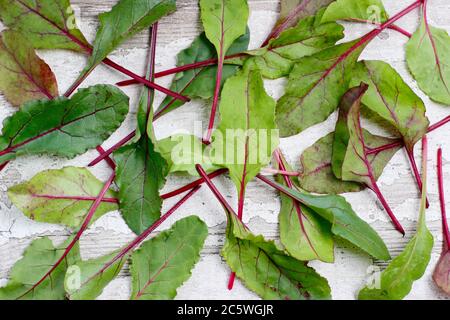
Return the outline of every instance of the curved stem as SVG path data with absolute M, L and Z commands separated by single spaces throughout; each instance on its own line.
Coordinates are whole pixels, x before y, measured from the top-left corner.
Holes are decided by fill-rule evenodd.
M 413 173 L 419 189 L 419 192 L 422 193 L 423 185 L 422 179 L 419 171 L 417 165 L 416 160 L 415 162 L 414 152 L 409 150 L 406 147 L 406 153 L 407 153 L 412 170 Z M 429 208 L 430 205 L 427 197 L 426 202 L 426 208 Z
M 450 250 L 450 231 L 449 226 L 447 220 L 446 208 L 445 197 L 444 184 L 443 173 L 442 148 L 438 148 L 437 164 L 439 195 L 440 203 L 442 218 L 442 222 L 444 241 L 447 250 Z

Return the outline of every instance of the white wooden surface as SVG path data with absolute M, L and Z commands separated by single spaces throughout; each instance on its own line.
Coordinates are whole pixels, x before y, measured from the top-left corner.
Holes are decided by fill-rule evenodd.
M 56 241 L 62 241 L 70 232 L 59 226 L 36 223 L 25 218 L 21 212 L 11 205 L 5 193 L 8 187 L 29 179 L 42 170 L 59 168 L 70 165 L 84 166 L 98 154 L 94 150 L 72 160 L 44 157 L 28 157 L 15 160 L 0 175 L 0 286 L 7 282 L 9 270 L 20 257 L 28 244 L 37 237 L 49 236 Z M 199 215 L 208 224 L 210 232 L 201 260 L 193 272 L 193 277 L 179 290 L 178 299 L 255 299 L 259 298 L 238 282 L 231 293 L 226 288 L 229 270 L 219 254 L 224 239 L 225 219 L 224 213 L 207 188 L 203 188 L 199 193 L 179 210 L 161 229 L 167 228 L 177 219 L 190 215 Z M 413 234 L 419 206 L 419 198 L 404 152 L 399 152 L 386 169 L 380 180 L 381 188 L 395 212 L 407 229 L 407 237 L 403 238 L 395 232 L 374 196 L 369 192 L 345 195 L 356 211 L 380 233 L 394 256 L 398 254 Z M 436 239 L 432 260 L 424 277 L 415 284 L 409 299 L 447 299 L 434 285 L 430 276 L 441 251 L 442 240 L 435 168 L 437 146 L 442 145 L 444 149 L 445 177 L 450 200 L 450 126 L 430 135 L 429 187 L 431 206 L 427 213 L 429 225 Z M 334 299 L 354 299 L 359 289 L 365 284 L 370 268 L 373 264 L 384 267 L 355 249 L 339 241 L 336 250 L 336 264 L 310 263 L 322 274 L 329 279 Z M 188 46 L 201 29 L 198 19 L 197 0 L 178 0 L 178 11 L 160 22 L 157 54 L 157 70 L 164 70 L 174 66 L 176 53 Z M 450 109 L 433 103 L 419 91 L 406 69 L 403 47 L 407 40 L 404 36 L 388 30 L 368 46 L 362 58 L 383 60 L 392 64 L 424 100 L 428 109 L 428 116 L 433 123 L 449 114 Z M 245 221 L 255 233 L 262 233 L 268 238 L 278 238 L 277 218 L 279 201 L 275 192 L 258 182 L 254 182 L 249 185 L 248 196 L 245 202 Z M 134 237 L 120 217 L 118 212 L 107 215 L 95 223 L 81 240 L 83 258 L 97 257 L 120 247 Z M 195 121 L 206 121 L 209 114 L 208 102 L 194 101 L 156 122 L 157 136 L 164 138 L 181 129 L 193 131 Z M 252 48 L 256 48 L 267 35 L 276 19 L 279 8 L 279 0 L 249 0 L 251 11 L 250 23 Z M 39 52 L 56 73 L 61 92 L 71 84 L 86 61 L 84 56 L 66 52 Z M 291 162 L 298 167 L 299 157 L 303 150 L 334 129 L 334 115 L 326 123 L 313 127 L 299 135 L 282 141 L 282 148 Z M 113 60 L 139 73 L 144 71 L 148 35 L 144 32 L 124 45 L 111 56 Z M 90 1 L 86 0 L 72 0 L 80 16 L 80 27 L 91 41 L 94 37 L 97 24 L 96 15 L 110 8 L 117 0 Z M 430 19 L 433 24 L 450 31 L 450 6 L 447 0 L 429 0 Z M 121 128 L 103 145 L 107 148 L 134 129 L 136 102 L 140 90 L 136 87 L 125 89 L 131 98 L 131 113 Z M 100 299 L 126 299 L 129 295 L 129 274 L 126 267 L 118 278 L 105 290 Z M 125 78 L 121 74 L 101 66 L 88 78 L 83 87 L 99 83 L 114 83 Z M 237 201 L 232 183 L 226 178 L 220 178 L 215 181 L 234 206 Z M 413 0 L 384 0 L 385 6 L 392 15 L 410 4 Z M 419 12 L 415 11 L 397 24 L 413 32 L 418 24 Z M 267 82 L 267 91 L 277 99 L 282 93 L 285 80 Z M 371 27 L 364 25 L 347 26 L 347 39 L 352 39 L 367 32 Z M 0 96 L 0 122 L 15 110 Z M 190 182 L 188 177 L 172 177 L 167 185 L 167 191 Z M 106 179 L 111 172 L 106 165 L 102 164 L 92 170 L 100 179 Z M 161 85 L 169 86 L 171 77 L 158 80 Z M 175 201 L 168 201 L 163 207 L 168 208 Z M 157 103 L 164 97 L 158 96 Z

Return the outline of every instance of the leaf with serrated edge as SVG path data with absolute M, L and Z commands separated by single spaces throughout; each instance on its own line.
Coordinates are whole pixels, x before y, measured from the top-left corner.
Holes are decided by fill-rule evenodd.
M 157 236 L 145 242 L 131 257 L 132 292 L 131 300 L 160 300 L 175 299 L 177 292 L 177 288 L 181 286 L 191 276 L 191 271 L 200 258 L 200 252 L 204 245 L 205 240 L 208 234 L 208 230 L 206 224 L 196 216 L 192 216 L 183 219 L 177 222 L 168 230 L 161 233 Z
M 30 102 L 22 106 L 20 110 L 4 121 L 2 133 L 0 139 L 0 164 L 23 155 L 42 154 L 61 156 L 72 158 L 90 149 L 102 144 L 121 124 L 128 112 L 128 106 L 129 98 L 121 91 L 113 86 L 105 85 L 99 85 L 85 89 L 79 90 L 71 99 L 59 98 L 52 100 Z
M 356 39 L 355 41 L 338 45 L 324 50 L 311 56 L 300 59 L 291 72 L 285 94 L 278 102 L 277 107 L 277 123 L 282 137 L 288 137 L 299 133 L 313 125 L 320 123 L 326 120 L 331 113 L 335 111 L 341 98 L 348 88 L 351 72 L 358 58 L 366 44 Z
M 299 178 L 299 182 L 302 189 L 310 192 L 322 194 L 338 194 L 352 192 L 358 192 L 366 188 L 363 184 L 341 180 L 336 177 L 332 170 L 331 162 L 333 150 L 334 133 L 331 133 L 319 140 L 315 144 L 304 151 L 300 159 L 301 166 Z M 385 150 L 368 156 L 374 170 L 374 174 L 376 179 L 380 177 L 391 158 L 401 149 L 401 145 L 397 147 Z M 379 136 L 373 135 L 367 130 L 363 130 L 364 138 L 368 148 L 377 148 L 395 142 L 395 140 Z
M 66 263 L 61 263 L 53 272 L 51 276 L 46 278 L 41 284 L 32 291 L 25 295 L 35 282 L 39 280 L 48 272 L 49 266 L 53 265 L 60 257 L 66 246 L 72 239 L 71 239 L 56 247 L 49 238 L 45 237 L 40 239 L 34 240 L 25 251 L 23 258 L 14 265 L 10 273 L 10 279 L 6 287 L 0 288 L 0 300 L 14 300 L 18 299 L 29 300 L 65 300 L 64 279 L 68 265 L 74 263 L 80 259 L 79 249 L 78 244 L 74 247 L 66 258 Z
M 273 241 L 267 241 L 261 236 L 256 236 L 249 232 L 233 213 L 227 212 L 228 216 L 228 224 L 225 243 L 222 254 L 227 263 L 230 267 L 249 289 L 258 294 L 261 298 L 269 300 L 294 300 L 317 299 L 329 299 L 331 292 L 327 280 L 322 277 L 312 268 L 307 266 L 306 262 L 300 261 L 293 258 L 277 247 Z
M 19 106 L 24 103 L 32 100 L 47 99 L 51 99 L 58 95 L 58 88 L 55 76 L 49 66 L 41 59 L 37 55 L 34 49 L 25 38 L 21 36 L 18 32 L 8 30 L 3 32 L 0 37 L 0 89 L 3 93 L 8 101 L 14 106 Z
M 328 6 L 323 17 L 322 22 L 327 22 L 340 20 L 359 21 L 368 21 L 378 23 L 383 23 L 388 19 L 388 15 L 381 0 L 337 0 Z
M 315 16 L 303 18 L 295 27 L 286 30 L 275 39 L 271 40 L 267 46 L 263 48 L 246 52 L 251 55 L 250 59 L 258 68 L 265 78 L 275 79 L 289 75 L 295 63 L 305 56 L 309 56 L 334 45 L 338 41 L 344 37 L 343 31 L 343 27 L 336 23 L 327 23 L 323 24 L 320 22 L 323 10 Z
M 424 103 L 404 81 L 400 75 L 387 63 L 380 61 L 360 61 L 354 69 L 352 80 L 350 86 L 356 86 L 363 82 L 369 84 L 369 89 L 362 98 L 362 102 L 365 106 L 391 124 L 398 132 L 403 139 L 408 150 L 412 151 L 415 145 L 423 136 L 428 130 L 429 122 L 425 114 L 426 109 Z
M 281 207 L 279 217 L 280 239 L 287 252 L 293 257 L 302 261 L 319 260 L 330 263 L 334 261 L 334 243 L 332 237 L 331 227 L 330 223 L 305 206 L 302 205 L 288 196 L 281 194 Z M 288 187 L 286 179 L 290 179 L 290 184 L 294 187 L 298 187 L 298 181 L 296 177 L 280 177 L 276 178 L 278 182 Z M 285 169 L 291 171 L 290 167 L 284 159 L 282 159 Z
M 213 143 L 211 147 L 211 158 L 213 163 L 228 168 L 232 180 L 235 184 L 239 193 L 259 173 L 261 169 L 269 163 L 273 152 L 278 145 L 278 135 L 273 135 L 275 127 L 275 101 L 266 93 L 261 75 L 258 70 L 248 70 L 244 67 L 242 71 L 227 81 L 224 86 L 220 108 L 221 121 L 218 128 L 213 135 Z
M 450 37 L 447 31 L 426 24 L 423 20 L 419 27 L 406 45 L 406 60 L 410 71 L 421 89 L 433 100 L 446 105 L 450 105 Z
M 75 13 L 68 0 L 0 0 L 0 18 L 4 25 L 13 30 L 22 33 L 31 43 L 34 48 L 39 49 L 65 49 L 84 52 L 89 45 L 86 39 L 76 25 Z
M 62 224 L 72 228 L 79 227 L 83 221 L 87 212 L 92 205 L 104 185 L 90 171 L 84 168 L 71 167 L 67 167 L 59 170 L 50 170 L 42 172 L 33 177 L 30 181 L 14 186 L 8 189 L 8 195 L 12 203 L 23 212 L 26 216 L 35 221 L 47 223 Z M 96 212 L 92 220 L 92 223 L 106 213 L 117 210 L 118 208 L 117 204 L 113 203 L 102 202 Z M 116 195 L 114 191 L 110 190 L 105 194 L 105 198 L 115 199 Z M 90 200 L 85 200 L 81 198 L 90 198 Z
M 162 205 L 162 201 L 159 191 L 164 186 L 168 172 L 168 167 L 165 160 L 155 149 L 153 142 L 146 136 L 142 136 L 138 143 L 123 147 L 113 154 L 117 163 L 116 173 L 117 175 L 116 180 L 119 190 L 120 210 L 125 221 L 132 231 L 138 234 L 143 232 L 157 220 L 159 219 Z

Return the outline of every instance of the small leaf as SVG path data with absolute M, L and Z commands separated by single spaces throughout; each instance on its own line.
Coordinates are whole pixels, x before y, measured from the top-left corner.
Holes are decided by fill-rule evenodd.
M 368 21 L 378 23 L 383 23 L 388 19 L 388 15 L 381 0 L 337 0 L 328 6 L 323 17 L 322 22 L 328 22 L 340 20 L 361 21 Z
M 207 172 L 211 172 L 220 168 L 212 163 L 205 145 L 195 136 L 183 134 L 180 134 L 158 141 L 156 147 L 168 164 L 169 168 L 169 173 L 185 172 L 192 176 L 199 176 L 195 167 L 199 163 Z
M 293 257 L 302 261 L 319 260 L 330 263 L 334 261 L 334 243 L 332 237 L 331 226 L 329 222 L 325 220 L 307 207 L 302 205 L 288 196 L 281 194 L 281 208 L 279 216 L 280 239 L 287 252 Z M 299 182 L 296 178 L 282 177 L 278 177 L 279 183 L 289 187 L 286 183 L 287 178 L 291 185 L 297 187 Z M 285 163 L 284 166 L 286 170 L 291 170 L 290 166 Z
M 267 241 L 261 236 L 255 236 L 248 231 L 233 213 L 228 212 L 228 217 L 227 238 L 222 253 L 223 256 L 229 266 L 244 283 L 248 288 L 258 294 L 261 298 L 269 300 L 295 300 L 318 299 L 329 299 L 331 291 L 326 279 L 322 277 L 312 268 L 307 266 L 307 263 L 294 259 L 277 247 L 273 241 Z
M 87 70 L 91 70 L 100 63 L 114 50 L 125 41 L 147 28 L 160 19 L 176 10 L 176 0 L 120 0 L 110 11 L 99 15 L 100 26 L 95 39 L 93 52 L 89 60 Z
M 201 251 L 208 233 L 207 225 L 197 217 L 193 216 L 181 220 L 175 223 L 170 230 L 164 231 L 154 238 L 144 243 L 131 257 L 132 290 L 131 299 L 136 300 L 163 300 L 174 299 L 177 293 L 177 289 L 190 277 L 192 269 L 199 260 Z
M 177 74 L 170 89 L 192 99 L 198 98 L 201 99 L 210 99 L 214 96 L 215 82 L 211 80 L 216 76 L 217 70 L 217 66 L 212 66 L 199 69 L 190 70 Z M 202 33 L 194 40 L 190 47 L 180 52 L 177 57 L 177 66 L 181 66 L 194 63 L 217 58 L 217 54 L 214 47 L 206 37 L 205 33 Z M 247 28 L 247 32 L 233 43 L 226 54 L 227 56 L 243 52 L 247 50 L 250 38 L 249 30 Z M 160 106 L 158 110 L 165 110 L 159 115 L 163 115 L 178 108 L 184 104 L 184 102 L 167 96 Z M 223 65 L 222 86 L 227 79 L 236 74 L 239 67 L 234 65 Z
M 446 105 L 450 105 L 450 37 L 446 31 L 429 25 L 423 20 L 418 29 L 413 35 L 407 44 L 406 49 L 406 58 L 409 69 L 421 89 L 433 100 Z
M 387 63 L 380 61 L 363 61 L 358 64 L 353 73 L 353 77 L 350 85 L 353 87 L 358 85 L 362 82 L 369 84 L 369 89 L 363 97 L 362 102 L 365 106 L 390 123 L 398 132 L 403 139 L 408 150 L 412 151 L 415 145 L 423 136 L 428 130 L 429 122 L 425 114 L 425 106 L 423 102 L 405 82 L 397 72 Z
M 116 181 L 119 188 L 120 210 L 125 221 L 133 232 L 140 234 L 159 219 L 162 205 L 162 200 L 158 191 L 164 186 L 168 172 L 167 164 L 163 157 L 155 150 L 153 142 L 145 134 L 137 143 L 123 147 L 113 154 L 117 163 L 116 175 L 117 173 Z
M 277 184 L 278 189 L 283 191 L 287 195 L 298 201 L 332 224 L 332 229 L 333 234 L 351 243 L 377 259 L 384 260 L 391 259 L 387 248 L 383 241 L 371 226 L 358 217 L 344 197 L 335 195 L 319 196 L 309 194 Z
M 288 137 L 299 133 L 313 125 L 325 121 L 331 113 L 335 111 L 341 98 L 347 90 L 352 70 L 365 45 L 365 44 L 357 40 L 353 42 L 341 44 L 324 50 L 311 56 L 303 58 L 296 64 L 290 74 L 289 81 L 284 96 L 278 101 L 277 108 L 277 123 L 282 137 Z
M 275 101 L 266 93 L 261 75 L 258 70 L 244 70 L 226 81 L 222 94 L 222 98 L 220 106 L 221 123 L 213 135 L 214 141 L 211 147 L 212 161 L 216 164 L 228 168 L 232 179 L 240 193 L 251 180 L 259 173 L 261 169 L 269 163 L 273 152 L 278 145 L 278 137 L 275 131 Z
M 65 277 L 64 284 L 68 299 L 73 300 L 94 300 L 101 294 L 106 286 L 113 280 L 114 280 L 122 269 L 126 259 L 126 257 L 115 262 L 108 268 L 99 274 L 98 271 L 107 263 L 117 255 L 117 251 L 112 253 L 98 258 L 85 261 L 78 261 L 75 263 L 71 264 Z
M 447 294 L 450 295 L 450 250 L 445 248 L 436 267 L 433 274 L 433 279 L 437 286 Z
M 302 189 L 310 192 L 322 194 L 338 194 L 352 192 L 358 192 L 366 188 L 365 185 L 355 182 L 343 181 L 337 178 L 333 172 L 331 162 L 333 151 L 333 143 L 335 139 L 335 134 L 331 133 L 319 140 L 312 146 L 304 151 L 300 159 L 301 167 L 299 178 L 299 182 Z M 396 152 L 400 150 L 401 146 L 385 150 L 372 154 L 368 156 L 374 170 L 375 178 L 378 180 L 385 168 Z M 368 147 L 373 149 L 393 143 L 395 140 L 379 136 L 373 135 L 367 130 L 363 130 L 364 139 Z
M 84 52 L 89 44 L 77 26 L 75 19 L 75 13 L 68 0 L 0 0 L 0 18 L 4 25 L 10 29 L 22 33 L 35 49 L 65 49 Z
M 129 98 L 121 91 L 113 86 L 99 85 L 85 89 L 81 89 L 71 99 L 61 98 L 45 101 L 34 101 L 23 105 L 19 111 L 4 121 L 2 134 L 0 142 L 0 164 L 23 155 L 42 154 L 61 156 L 71 158 L 99 145 L 113 132 L 118 128 L 127 115 Z
M 249 58 L 258 68 L 264 77 L 275 79 L 289 75 L 295 63 L 305 56 L 309 56 L 334 45 L 338 41 L 344 37 L 343 31 L 343 27 L 336 23 L 332 23 L 320 24 L 323 11 L 315 16 L 304 18 L 295 27 L 288 29 L 282 33 L 275 39 L 271 40 L 267 46 L 263 48 L 246 52 L 253 57 Z
M 39 222 L 59 224 L 62 224 L 72 228 L 76 228 L 80 226 L 93 203 L 103 187 L 103 183 L 96 178 L 89 170 L 83 168 L 69 167 L 58 170 L 50 170 L 39 173 L 29 181 L 15 186 L 8 189 L 8 195 L 13 204 L 21 210 L 29 218 Z M 95 215 L 91 221 L 93 222 L 108 212 L 117 210 L 118 206 L 114 203 L 103 202 L 96 211 Z M 105 198 L 115 199 L 116 195 L 114 191 L 110 190 L 106 193 Z
M 3 93 L 8 101 L 14 106 L 19 106 L 24 103 L 32 100 L 47 99 L 51 99 L 58 95 L 58 88 L 55 76 L 48 65 L 41 59 L 37 55 L 34 49 L 27 40 L 22 37 L 19 33 L 7 30 L 1 34 L 0 43 L 0 89 Z
M 79 249 L 78 244 L 74 247 L 66 258 L 66 263 L 61 263 L 53 272 L 51 276 L 46 278 L 38 287 L 28 293 L 34 283 L 40 280 L 48 271 L 50 266 L 57 262 L 65 248 L 71 239 L 59 246 L 55 247 L 51 240 L 47 237 L 34 240 L 25 251 L 23 258 L 16 263 L 13 267 L 10 274 L 10 279 L 6 287 L 0 288 L 0 300 L 14 300 L 18 299 L 33 300 L 65 300 L 64 279 L 68 265 L 74 263 L 80 259 Z

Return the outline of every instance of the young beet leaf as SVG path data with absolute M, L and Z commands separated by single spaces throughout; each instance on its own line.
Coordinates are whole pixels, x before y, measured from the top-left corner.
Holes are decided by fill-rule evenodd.
M 414 145 L 426 134 L 429 124 L 429 122 L 425 114 L 425 106 L 423 102 L 403 80 L 399 74 L 387 63 L 380 61 L 363 61 L 358 64 L 353 73 L 353 77 L 351 82 L 351 86 L 356 86 L 363 82 L 369 84 L 369 88 L 362 99 L 362 103 L 372 111 L 390 124 L 396 130 L 403 140 L 420 190 L 422 189 L 422 182 L 416 164 L 414 157 Z
M 70 99 L 62 98 L 45 101 L 34 101 L 23 105 L 19 111 L 4 121 L 3 130 L 0 139 L 0 164 L 23 155 L 38 154 L 44 154 L 60 156 L 71 158 L 99 145 L 113 132 L 120 126 L 128 112 L 128 103 L 129 99 L 123 92 L 112 86 L 99 85 L 85 89 L 82 89 Z
M 89 46 L 89 44 L 77 26 L 75 19 L 75 13 L 68 0 L 0 0 L 0 18 L 4 25 L 13 30 L 22 33 L 35 49 L 65 49 L 84 52 L 84 47 Z
M 281 208 L 279 216 L 280 239 L 286 250 L 291 256 L 301 261 L 320 260 L 326 262 L 334 262 L 334 245 L 330 223 L 318 215 L 312 210 L 287 196 L 281 193 Z M 298 187 L 298 181 L 296 177 L 278 176 L 277 181 L 290 189 Z M 278 151 L 276 155 L 279 170 L 291 170 Z
M 261 72 L 263 76 L 272 79 L 288 76 L 294 65 L 298 61 L 302 58 L 316 53 L 322 50 L 335 45 L 335 43 L 344 37 L 343 31 L 343 27 L 334 22 L 322 24 L 321 21 L 323 11 L 321 11 L 315 16 L 307 17 L 301 20 L 295 27 L 288 29 L 282 33 L 277 38 L 270 41 L 268 45 L 260 49 L 249 51 L 247 53 L 250 57 L 251 62 L 255 64 Z M 243 59 L 247 59 L 246 55 Z
M 177 292 L 177 288 L 181 286 L 191 276 L 191 271 L 200 258 L 200 252 L 204 245 L 205 240 L 208 234 L 208 229 L 204 222 L 197 217 L 193 216 L 181 220 L 175 223 L 170 230 L 164 231 L 154 238 L 144 243 L 137 251 L 132 254 L 131 259 L 132 291 L 131 300 L 150 300 L 175 299 Z
M 398 231 L 404 234 L 404 230 L 390 208 L 383 196 L 377 184 L 375 173 L 369 158 L 367 145 L 364 139 L 363 130 L 361 126 L 360 119 L 361 100 L 369 87 L 365 83 L 359 86 L 351 89 L 343 96 L 339 109 L 339 118 L 336 125 L 335 138 L 333 146 L 332 168 L 335 176 L 345 181 L 351 181 L 365 184 L 369 188 L 375 193 L 390 217 Z
M 39 173 L 29 181 L 15 186 L 8 189 L 8 195 L 13 204 L 22 211 L 26 216 L 35 221 L 46 223 L 61 224 L 73 228 L 79 227 L 83 221 L 87 212 L 92 205 L 102 188 L 103 184 L 85 168 L 67 167 L 59 170 L 50 170 Z M 104 214 L 118 209 L 115 191 L 109 190 L 105 195 L 105 199 L 100 205 L 91 221 L 93 222 Z
M 298 21 L 306 17 L 315 15 L 318 10 L 327 6 L 335 0 L 281 0 L 281 9 L 280 16 L 274 28 L 262 45 L 262 47 L 267 46 L 271 40 L 277 38 L 284 31 L 288 29 L 297 25 Z
M 416 234 L 408 244 L 403 252 L 391 262 L 387 268 L 381 275 L 380 288 L 365 288 L 360 291 L 359 295 L 359 299 L 364 300 L 399 300 L 404 298 L 410 291 L 415 280 L 420 279 L 424 274 L 430 260 L 434 241 L 432 235 L 426 225 L 426 205 L 427 183 L 427 146 L 426 137 L 424 137 L 423 156 L 423 182 L 422 199 L 418 224 Z
M 446 31 L 432 26 L 428 23 L 427 16 L 427 1 L 425 1 L 423 7 L 423 17 L 418 29 L 407 44 L 406 49 L 406 58 L 409 69 L 413 76 L 417 81 L 420 88 L 433 100 L 446 105 L 450 105 L 450 37 Z
M 178 74 L 175 78 L 170 89 L 190 98 L 210 99 L 214 97 L 215 83 L 210 79 L 214 79 L 217 73 L 217 66 L 213 66 L 204 68 L 188 70 Z M 178 54 L 177 65 L 181 66 L 211 59 L 217 59 L 216 49 L 209 41 L 203 32 L 193 42 L 190 47 L 182 51 Z M 176 109 L 185 103 L 172 97 L 166 97 L 155 114 L 155 119 Z M 249 29 L 245 34 L 237 39 L 230 47 L 226 54 L 230 56 L 243 52 L 247 50 L 250 38 Z M 239 67 L 234 65 L 223 65 L 222 86 L 229 77 L 234 76 Z
M 388 15 L 381 0 L 337 0 L 328 6 L 322 18 L 322 22 L 328 22 L 340 20 L 360 22 L 370 21 L 376 23 L 383 23 L 388 19 Z
M 37 55 L 34 49 L 27 40 L 22 37 L 20 33 L 10 30 L 2 32 L 0 36 L 0 89 L 3 93 L 8 101 L 14 106 L 19 106 L 26 102 L 33 100 L 46 99 L 51 99 L 58 95 L 58 88 L 55 76 L 48 65 L 41 59 Z
M 15 300 L 19 298 L 27 300 L 65 300 L 64 279 L 68 265 L 72 264 L 81 259 L 78 246 L 74 247 L 66 258 L 65 263 L 60 264 L 53 272 L 51 278 L 47 277 L 40 286 L 32 291 L 29 291 L 33 284 L 40 280 L 44 274 L 46 274 L 50 265 L 56 263 L 60 256 L 60 252 L 64 250 L 71 240 L 71 238 L 59 246 L 55 246 L 49 238 L 35 239 L 25 251 L 23 258 L 15 264 L 10 273 L 10 279 L 6 287 L 0 288 L 0 300 Z
M 211 160 L 216 164 L 228 168 L 232 180 L 235 184 L 239 195 L 239 205 L 238 216 L 242 218 L 246 185 L 269 163 L 273 152 L 278 145 L 278 136 L 272 136 L 273 132 L 276 127 L 274 119 L 275 109 L 275 101 L 266 93 L 260 73 L 256 70 L 248 70 L 244 65 L 244 70 L 228 80 L 224 86 L 220 108 L 221 122 L 214 134 L 214 141 L 211 147 Z
M 333 172 L 332 165 L 333 143 L 335 139 L 335 133 L 331 133 L 319 140 L 312 146 L 304 151 L 300 159 L 301 166 L 300 173 L 298 178 L 301 188 L 310 192 L 322 194 L 338 194 L 350 192 L 359 192 L 367 187 L 359 182 L 345 181 L 337 178 Z M 380 177 L 384 169 L 392 158 L 402 147 L 398 146 L 384 150 L 368 155 L 368 159 L 372 166 L 376 181 Z M 373 135 L 368 130 L 363 130 L 364 139 L 368 148 L 373 149 L 393 143 L 397 141 L 389 138 Z
M 445 203 L 443 171 L 442 158 L 442 149 L 438 149 L 438 179 L 440 199 L 441 208 L 442 216 L 443 238 L 443 250 L 439 261 L 436 267 L 433 275 L 433 279 L 436 284 L 440 288 L 445 292 L 450 295 L 450 231 L 447 220 L 446 207 Z
M 215 89 L 213 99 L 210 121 L 209 120 L 208 132 L 204 140 L 205 143 L 210 143 L 211 136 L 217 109 L 219 102 L 219 98 L 222 81 L 224 60 L 225 55 L 235 40 L 245 34 L 246 30 L 249 11 L 247 0 L 200 0 L 201 18 L 207 39 L 216 47 L 218 60 Z
M 331 230 L 334 235 L 345 240 L 359 248 L 375 258 L 382 260 L 389 260 L 390 256 L 387 248 L 383 241 L 373 228 L 368 224 L 357 216 L 348 202 L 343 197 L 334 195 L 320 196 L 313 195 L 294 189 L 288 188 L 282 185 L 272 181 L 262 176 L 258 176 L 259 179 L 292 199 L 297 201 L 326 220 L 332 225 Z

